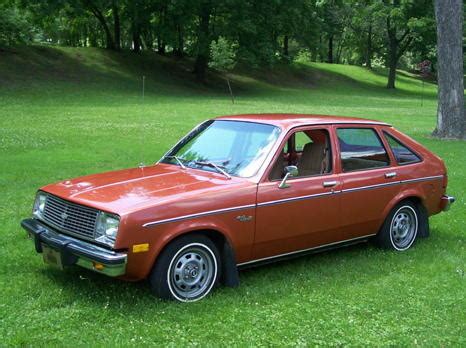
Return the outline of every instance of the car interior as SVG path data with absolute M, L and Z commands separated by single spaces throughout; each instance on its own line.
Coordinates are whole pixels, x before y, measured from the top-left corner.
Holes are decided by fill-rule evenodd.
M 290 136 L 282 149 L 280 155 L 276 161 L 270 173 L 269 179 L 272 181 L 281 180 L 285 175 L 284 170 L 286 166 L 296 166 L 298 169 L 298 177 L 302 177 L 318 175 L 331 172 L 331 158 L 329 136 L 327 130 L 317 129 L 312 130 L 296 132 Z

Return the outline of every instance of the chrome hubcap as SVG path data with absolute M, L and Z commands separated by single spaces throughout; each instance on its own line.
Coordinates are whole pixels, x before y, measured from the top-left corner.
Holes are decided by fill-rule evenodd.
M 413 240 L 417 232 L 418 224 L 417 217 L 414 211 L 411 207 L 404 207 L 399 209 L 393 218 L 391 226 L 391 234 L 392 240 L 394 244 L 397 248 L 403 249 L 409 247 Z
M 213 257 L 209 251 L 199 246 L 193 246 L 184 250 L 173 260 L 169 275 L 172 290 L 176 293 L 177 296 L 184 299 L 191 300 L 203 295 L 206 290 L 210 288 L 215 276 L 215 265 Z

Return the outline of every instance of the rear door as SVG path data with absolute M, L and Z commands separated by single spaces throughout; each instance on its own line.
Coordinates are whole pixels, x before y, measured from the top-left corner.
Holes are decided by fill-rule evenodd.
M 384 210 L 391 200 L 399 191 L 400 187 L 395 168 L 376 128 L 369 126 L 348 126 L 334 127 L 338 141 L 338 155 L 340 159 L 341 201 L 341 220 L 343 239 L 351 239 L 376 234 L 384 218 Z

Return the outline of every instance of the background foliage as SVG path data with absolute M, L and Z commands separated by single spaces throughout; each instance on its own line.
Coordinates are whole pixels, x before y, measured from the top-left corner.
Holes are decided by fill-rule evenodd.
M 71 46 L 105 47 L 111 49 L 130 49 L 137 53 L 143 50 L 154 50 L 162 55 L 188 56 L 194 58 L 194 69 L 199 80 L 204 81 L 210 53 L 210 43 L 222 38 L 238 45 L 236 60 L 254 66 L 269 66 L 282 62 L 290 62 L 304 52 L 314 62 L 344 63 L 367 66 L 388 66 L 393 72 L 396 67 L 414 70 L 420 61 L 428 59 L 435 63 L 435 24 L 432 1 L 426 0 L 197 0 L 0 0 L 0 45 L 9 45 L 20 42 L 32 42 Z M 395 87 L 394 82 L 388 83 L 389 87 Z

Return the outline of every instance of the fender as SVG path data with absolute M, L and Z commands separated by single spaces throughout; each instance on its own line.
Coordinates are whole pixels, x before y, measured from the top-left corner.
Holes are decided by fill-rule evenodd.
M 147 264 L 150 265 L 141 276 L 146 279 L 158 257 L 165 247 L 174 240 L 189 233 L 207 233 L 207 235 L 218 235 L 222 236 L 223 241 L 219 240 L 215 241 L 219 249 L 221 255 L 222 265 L 222 276 L 221 281 L 225 286 L 234 287 L 239 286 L 239 278 L 236 257 L 233 247 L 233 242 L 225 226 L 213 221 L 185 221 L 175 224 L 171 224 L 157 233 L 152 232 L 156 235 L 151 253 L 147 256 L 148 260 Z M 153 227 L 156 229 L 161 227 Z
M 410 188 L 399 192 L 396 196 L 392 198 L 385 208 L 382 214 L 383 218 L 380 224 L 379 231 L 382 226 L 386 218 L 392 209 L 400 202 L 406 199 L 412 198 L 416 198 L 420 200 L 421 204 L 420 213 L 423 214 L 428 214 L 428 213 L 425 207 L 425 203 L 426 199 L 425 195 L 421 193 L 419 189 L 414 188 Z M 427 237 L 429 234 L 429 229 L 428 225 L 420 229 L 420 237 Z

